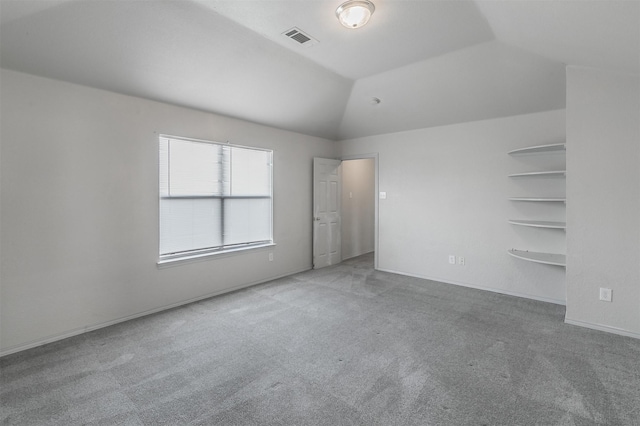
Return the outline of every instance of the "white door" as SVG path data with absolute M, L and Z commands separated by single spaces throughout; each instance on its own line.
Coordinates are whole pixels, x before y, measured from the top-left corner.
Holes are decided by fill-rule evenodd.
M 313 237 L 313 264 L 315 269 L 341 263 L 341 220 L 340 216 L 341 202 L 341 161 L 321 158 L 314 158 L 314 168 Z

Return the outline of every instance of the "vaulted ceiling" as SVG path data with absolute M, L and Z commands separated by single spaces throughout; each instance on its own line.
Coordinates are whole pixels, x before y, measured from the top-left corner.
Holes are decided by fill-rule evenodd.
M 640 73 L 640 0 L 373 0 L 377 8 L 369 24 L 355 31 L 340 26 L 333 13 L 342 0 L 0 0 L 0 67 L 217 113 L 329 139 L 342 139 L 554 109 L 564 107 L 565 65 L 573 65 L 602 68 L 627 73 Z M 318 41 L 311 46 L 302 45 L 282 35 L 295 26 Z

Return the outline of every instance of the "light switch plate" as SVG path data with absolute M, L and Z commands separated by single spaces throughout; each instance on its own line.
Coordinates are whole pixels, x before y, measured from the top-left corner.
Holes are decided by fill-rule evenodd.
M 602 301 L 611 302 L 612 300 L 612 289 L 608 288 L 600 288 L 600 300 Z

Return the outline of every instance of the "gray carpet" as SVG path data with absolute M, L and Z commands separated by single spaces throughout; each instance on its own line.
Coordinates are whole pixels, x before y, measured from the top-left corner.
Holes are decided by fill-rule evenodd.
M 181 424 L 226 425 L 640 425 L 640 341 L 563 324 L 564 307 L 371 270 L 372 255 L 366 255 L 333 267 L 303 273 L 1 358 L 1 417 L 3 424 L 28 425 L 122 424 L 131 425 Z

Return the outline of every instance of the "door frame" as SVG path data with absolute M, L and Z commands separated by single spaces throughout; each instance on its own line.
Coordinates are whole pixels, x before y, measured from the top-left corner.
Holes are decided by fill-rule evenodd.
M 339 157 L 339 160 L 343 161 L 365 159 L 374 159 L 374 185 L 375 189 L 374 200 L 374 269 L 378 270 L 379 254 L 379 153 L 374 153 L 347 155 Z

